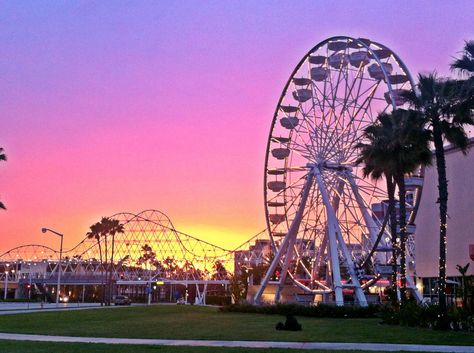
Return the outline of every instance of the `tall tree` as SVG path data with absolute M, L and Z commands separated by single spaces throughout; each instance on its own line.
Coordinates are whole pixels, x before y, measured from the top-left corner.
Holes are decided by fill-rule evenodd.
M 456 70 L 463 74 L 464 74 L 470 77 L 474 76 L 474 40 L 466 41 L 462 53 L 461 57 L 454 60 L 454 61 L 450 66 L 452 70 Z
M 99 266 L 101 274 L 101 282 L 102 280 L 101 286 L 102 290 L 101 301 L 101 307 L 104 303 L 105 295 L 104 281 L 103 274 L 104 265 L 102 249 L 101 238 L 102 230 L 102 226 L 100 222 L 98 222 L 90 226 L 90 230 L 86 234 L 86 235 L 88 239 L 95 239 L 97 243 L 99 252 Z
M 387 136 L 391 135 L 390 131 L 384 131 L 384 126 L 379 123 L 376 123 L 367 127 L 364 132 L 364 139 L 366 142 L 359 143 L 357 147 L 360 149 L 360 156 L 356 164 L 364 163 L 363 172 L 364 177 L 370 177 L 376 181 L 385 176 L 388 199 L 388 206 L 386 213 L 390 220 L 390 228 L 392 251 L 392 256 L 391 261 L 392 267 L 391 286 L 393 291 L 397 291 L 397 257 L 398 252 L 397 239 L 397 220 L 395 204 L 395 184 L 391 169 L 391 165 L 386 157 L 387 151 Z M 396 302 L 396 296 L 393 296 L 393 297 Z
M 112 278 L 114 266 L 115 244 L 115 235 L 124 233 L 124 225 L 120 224 L 119 220 L 114 219 L 106 218 L 105 223 L 105 232 L 109 234 L 112 238 L 111 251 L 110 262 L 110 266 L 108 280 L 108 305 L 110 305 L 112 298 Z
M 90 230 L 87 234 L 87 237 L 91 239 L 96 239 L 98 244 L 100 261 L 101 263 L 101 271 L 102 281 L 104 282 L 104 277 L 103 270 L 105 266 L 105 281 L 106 283 L 102 283 L 103 290 L 102 301 L 109 305 L 110 305 L 111 295 L 111 281 L 113 266 L 115 243 L 115 235 L 124 232 L 124 227 L 120 224 L 118 220 L 103 217 L 100 222 L 98 222 L 90 226 Z M 109 263 L 108 240 L 108 236 L 112 236 L 111 248 L 110 261 Z M 102 252 L 102 239 L 104 243 L 104 255 Z
M 457 58 L 450 66 L 452 70 L 458 72 L 463 79 L 458 80 L 454 93 L 456 103 L 456 109 L 459 114 L 468 114 L 473 115 L 474 103 L 474 40 L 466 41 L 463 49 L 461 58 Z
M 0 147 L 0 161 L 6 161 L 7 159 L 7 158 L 4 152 L 4 149 Z M 0 209 L 4 209 L 5 210 L 6 208 L 4 204 L 0 201 Z
M 411 91 L 406 94 L 408 101 L 424 116 L 425 126 L 431 130 L 434 144 L 438 182 L 440 226 L 439 245 L 440 250 L 439 259 L 439 302 L 441 314 L 440 319 L 440 328 L 447 328 L 446 277 L 446 258 L 447 224 L 448 186 L 444 145 L 445 140 L 459 148 L 463 153 L 467 153 L 468 139 L 465 129 L 465 125 L 474 125 L 474 120 L 472 114 L 472 98 L 462 92 L 465 87 L 463 83 L 456 80 L 438 78 L 435 73 L 425 75 L 419 74 L 417 87 L 418 93 Z
M 406 227 L 407 214 L 406 209 L 406 198 L 405 175 L 414 173 L 422 165 L 431 164 L 431 152 L 429 148 L 430 132 L 424 128 L 424 121 L 421 115 L 416 111 L 399 109 L 390 114 L 380 114 L 377 121 L 372 125 L 366 128 L 364 132 L 364 138 L 369 142 L 359 144 L 361 155 L 359 161 L 364 162 L 363 172 L 366 176 L 370 175 L 374 178 L 379 178 L 383 175 L 389 180 L 391 179 L 398 186 L 399 206 L 399 215 L 398 219 L 400 243 L 399 247 L 400 263 L 400 277 L 401 281 L 400 290 L 402 305 L 406 299 L 406 242 L 407 238 Z M 389 181 L 387 185 L 389 199 L 392 203 L 391 211 L 394 215 L 394 185 Z M 392 242 L 394 238 L 393 232 L 397 233 L 396 226 L 394 228 L 392 223 L 396 223 L 396 214 L 395 219 L 391 221 L 392 229 Z

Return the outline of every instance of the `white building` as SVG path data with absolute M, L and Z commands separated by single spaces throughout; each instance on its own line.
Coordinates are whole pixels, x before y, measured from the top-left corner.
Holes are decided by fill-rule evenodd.
M 446 159 L 448 186 L 447 266 L 447 277 L 460 277 L 455 265 L 465 266 L 467 262 L 471 264 L 467 275 L 474 275 L 474 264 L 469 255 L 469 245 L 474 243 L 474 138 L 470 138 L 469 146 L 470 152 L 465 157 L 460 150 L 452 147 L 446 148 Z M 436 167 L 433 159 L 433 165 L 426 170 L 420 206 L 416 219 L 416 276 L 422 278 L 424 286 L 433 286 L 438 275 L 439 265 L 439 221 L 438 186 Z M 424 288 L 423 293 L 427 294 L 433 288 Z

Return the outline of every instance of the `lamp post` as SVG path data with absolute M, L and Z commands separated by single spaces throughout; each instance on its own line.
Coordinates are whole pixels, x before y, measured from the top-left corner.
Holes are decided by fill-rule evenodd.
M 8 273 L 10 272 L 6 271 L 5 272 L 5 279 L 4 296 L 4 300 L 8 299 L 7 298 L 8 288 Z
M 58 307 L 59 303 L 60 284 L 61 278 L 62 266 L 62 258 L 63 238 L 63 234 L 48 228 L 43 228 L 41 229 L 42 233 L 50 232 L 60 237 L 61 238 L 60 243 L 60 251 L 58 267 L 58 277 L 56 295 L 56 307 Z
M 7 298 L 8 288 L 8 283 L 9 277 L 8 279 L 9 273 L 9 268 L 10 264 L 7 263 L 6 265 L 5 274 L 5 281 L 4 296 L 4 300 L 8 299 Z

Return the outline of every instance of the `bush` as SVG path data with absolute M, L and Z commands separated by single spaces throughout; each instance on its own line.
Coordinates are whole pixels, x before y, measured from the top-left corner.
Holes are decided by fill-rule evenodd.
M 25 302 L 41 302 L 41 299 L 39 298 L 30 299 L 24 298 L 18 298 L 16 299 L 8 298 L 6 299 L 1 299 L 0 302 L 6 302 L 4 303 L 11 302 L 15 303 L 18 302 L 20 303 Z
M 455 309 L 448 312 L 449 327 L 453 330 L 457 331 L 458 330 L 474 331 L 474 315 L 471 315 L 467 310 L 458 308 L 453 308 Z
M 207 295 L 206 298 L 206 304 L 209 305 L 213 305 L 224 306 L 231 305 L 231 297 L 229 296 L 220 296 L 216 295 L 212 296 L 211 295 Z
M 390 305 L 381 308 L 379 315 L 382 319 L 382 324 L 399 325 L 414 327 L 417 326 L 425 328 L 437 329 L 441 329 L 440 321 L 439 320 L 440 314 L 439 305 L 417 305 L 414 301 L 406 304 L 403 308 L 394 307 Z M 469 314 L 469 312 L 465 310 L 457 308 L 451 308 L 448 313 L 449 327 L 452 330 L 458 331 L 456 330 L 474 331 L 474 316 Z
M 400 313 L 398 309 L 399 308 L 394 307 L 391 305 L 385 305 L 387 306 L 383 306 L 378 314 L 378 316 L 382 319 L 381 323 L 383 324 L 396 325 L 400 324 Z
M 415 302 L 408 302 L 402 309 L 392 305 L 380 306 L 357 307 L 353 306 L 339 306 L 324 304 L 313 306 L 305 306 L 297 304 L 288 304 L 266 305 L 259 306 L 248 304 L 234 304 L 222 306 L 219 310 L 223 312 L 255 313 L 259 314 L 276 315 L 281 315 L 285 316 L 290 315 L 307 317 L 330 318 L 369 318 L 378 317 L 382 319 L 383 324 L 408 326 L 413 327 L 417 326 L 427 328 L 437 329 L 440 327 L 439 320 L 439 307 L 436 305 L 419 305 Z M 453 330 L 459 330 L 474 331 L 474 315 L 470 315 L 468 311 L 455 308 L 450 310 L 449 314 L 450 328 Z
M 427 328 L 437 328 L 439 325 L 438 319 L 439 315 L 439 307 L 436 305 L 424 305 L 426 306 L 422 306 L 420 311 L 419 312 L 419 326 Z
M 420 321 L 420 314 L 423 309 L 415 302 L 409 302 L 403 306 L 400 310 L 399 317 L 399 321 L 400 325 L 405 326 L 414 327 L 419 325 Z
M 230 305 L 226 305 L 218 310 L 228 312 L 255 313 L 273 315 L 291 315 L 309 317 L 321 317 L 344 318 L 363 318 L 374 317 L 379 310 L 378 306 L 361 307 L 345 306 L 339 306 L 323 304 L 312 306 L 305 306 L 297 304 L 287 304 L 265 305 L 259 306 L 247 304 L 234 304 Z

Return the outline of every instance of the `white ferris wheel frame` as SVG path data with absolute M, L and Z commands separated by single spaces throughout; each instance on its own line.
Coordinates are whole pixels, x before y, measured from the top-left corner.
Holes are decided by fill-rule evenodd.
M 293 144 L 293 151 L 309 161 L 305 166 L 288 167 L 290 157 L 286 154 L 283 172 L 286 183 L 288 173 L 305 171 L 305 175 L 291 185 L 285 185 L 285 192 L 299 183 L 297 194 L 292 201 L 299 203 L 292 214 L 288 215 L 289 206 L 286 210 L 285 219 L 289 221 L 281 242 L 275 239 L 269 206 L 272 201 L 269 197 L 268 180 L 269 165 L 272 158 L 271 145 L 276 142 L 273 134 L 285 99 L 290 94 L 288 91 L 299 70 L 305 65 L 311 67 L 309 60 L 310 56 L 322 48 L 330 43 L 346 43 L 343 56 L 348 56 L 349 45 L 356 45 L 352 49 L 358 48 L 366 52 L 381 69 L 383 76 L 376 84 L 366 108 L 362 116 L 367 113 L 379 84 L 384 81 L 390 101 L 389 105 L 393 110 L 397 109 L 396 93 L 394 88 L 399 86 L 390 82 L 391 76 L 383 60 L 377 55 L 377 51 L 388 51 L 390 60 L 398 65 L 398 69 L 407 77 L 406 83 L 414 90 L 415 84 L 406 66 L 394 52 L 382 44 L 364 39 L 336 35 L 319 43 L 306 54 L 293 71 L 285 86 L 275 111 L 267 146 L 264 183 L 267 226 L 275 255 L 254 298 L 255 303 L 261 303 L 262 296 L 278 266 L 281 266 L 281 274 L 278 280 L 275 295 L 275 302 L 279 302 L 288 276 L 295 285 L 307 293 L 328 295 L 334 293 L 335 305 L 344 305 L 343 288 L 351 288 L 359 305 L 367 307 L 368 303 L 364 290 L 377 280 L 372 280 L 364 284 L 360 280 L 354 260 L 344 238 L 345 232 L 337 215 L 340 199 L 347 196 L 342 195 L 345 184 L 350 191 L 354 206 L 358 208 L 367 229 L 371 244 L 375 244 L 381 228 L 380 223 L 375 221 L 370 209 L 360 192 L 361 187 L 356 180 L 360 180 L 352 171 L 351 166 L 329 160 L 317 161 L 314 139 L 322 139 L 323 134 L 311 125 L 307 128 L 311 135 L 311 141 L 304 141 Z M 302 264 L 301 257 L 297 246 L 299 230 L 305 216 L 305 210 L 311 191 L 316 188 L 323 207 L 326 220 L 324 233 L 317 254 L 313 254 L 311 260 L 313 264 L 311 271 Z M 295 261 L 297 267 L 299 263 L 317 289 L 311 288 L 295 278 L 289 270 L 292 263 L 294 268 Z M 316 275 L 325 254 L 330 266 L 330 274 L 326 283 L 322 283 Z M 328 180 L 322 175 L 329 171 L 336 175 L 338 185 L 333 192 L 332 200 L 328 190 Z M 409 217 L 409 224 L 414 222 L 423 185 L 419 185 L 414 193 L 416 199 Z M 407 277 L 408 284 L 418 300 L 422 298 L 416 288 L 411 277 Z M 337 148 L 331 156 L 338 154 L 337 146 L 323 145 L 320 155 L 327 154 L 329 149 Z M 371 250 L 375 261 L 382 262 L 385 255 Z M 336 114 L 335 104 L 340 80 L 338 80 L 333 98 L 333 113 Z M 350 118 L 352 123 L 364 107 L 365 101 Z M 365 70 L 365 65 L 360 64 L 350 92 L 359 76 L 359 72 Z M 341 263 L 345 263 L 346 281 L 341 277 Z M 343 116 L 348 98 L 346 94 L 343 103 Z M 318 85 L 314 82 L 310 83 L 311 90 Z M 320 141 L 327 143 L 333 136 Z M 407 261 L 413 261 L 413 256 L 407 256 Z M 339 79 L 342 68 L 342 63 L 339 68 Z M 386 229 L 382 234 L 389 236 Z M 327 61 L 322 66 L 329 67 Z M 293 141 L 291 133 L 288 141 Z M 273 202 L 277 207 L 281 205 L 277 202 Z M 339 52 L 334 50 L 333 55 Z M 323 95 L 324 100 L 329 100 Z M 327 251 L 324 255 L 325 247 Z

